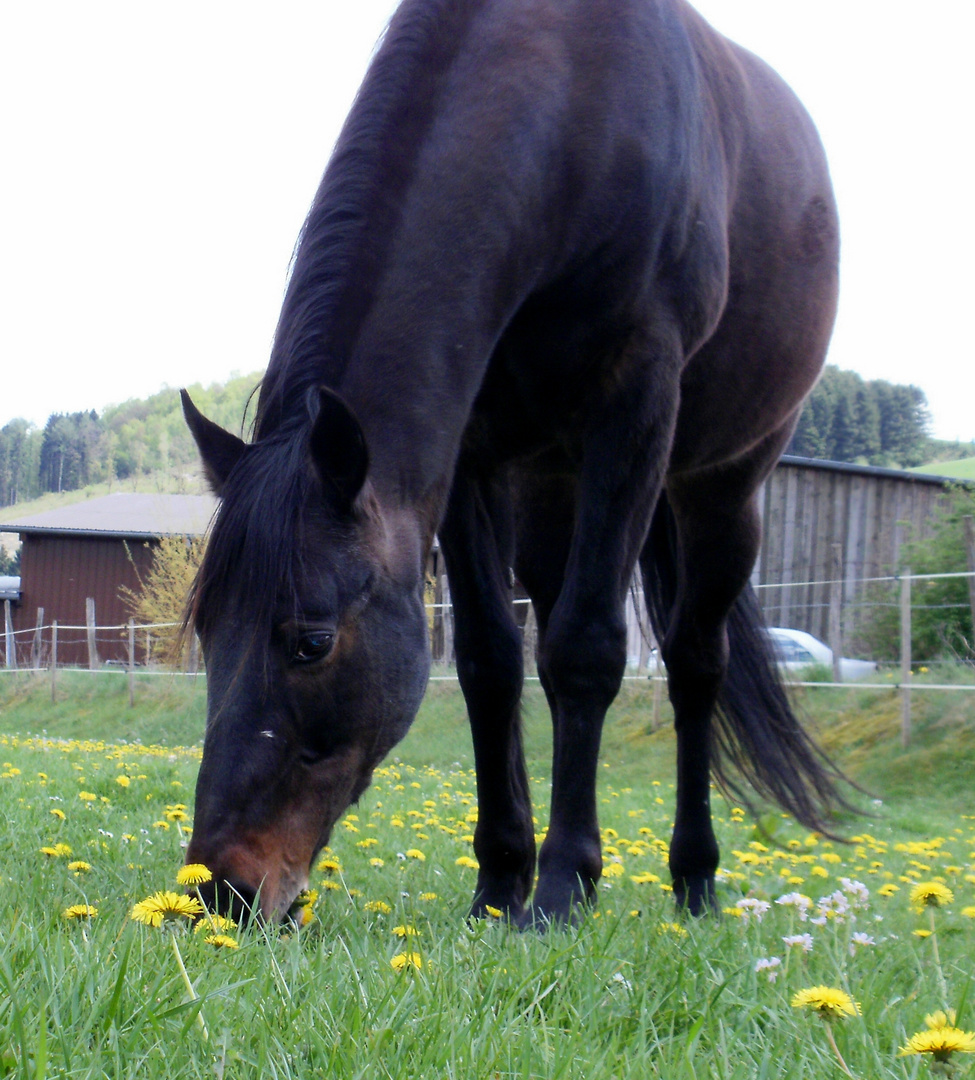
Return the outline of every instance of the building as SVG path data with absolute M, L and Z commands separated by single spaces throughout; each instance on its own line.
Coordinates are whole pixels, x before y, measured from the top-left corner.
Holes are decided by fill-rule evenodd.
M 86 601 L 93 598 L 98 631 L 97 646 L 100 661 L 123 661 L 128 657 L 127 633 L 123 628 L 130 616 L 120 591 L 124 588 L 135 590 L 150 567 L 154 548 L 163 536 L 198 536 L 204 534 L 218 504 L 210 495 L 118 493 L 0 523 L 1 532 L 19 534 L 22 543 L 19 598 L 10 606 L 19 664 L 27 664 L 34 644 L 34 627 L 58 622 L 58 661 L 67 664 L 87 664 Z

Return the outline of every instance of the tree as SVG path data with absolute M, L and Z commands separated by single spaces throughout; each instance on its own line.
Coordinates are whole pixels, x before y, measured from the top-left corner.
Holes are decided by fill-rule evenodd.
M 158 626 L 152 633 L 152 659 L 171 667 L 179 667 L 184 657 L 184 642 L 180 629 L 190 588 L 201 563 L 205 544 L 204 538 L 169 536 L 161 539 L 154 553 L 150 569 L 143 579 L 140 575 L 138 590 L 133 590 L 123 587 L 121 591 L 126 607 L 138 624 Z

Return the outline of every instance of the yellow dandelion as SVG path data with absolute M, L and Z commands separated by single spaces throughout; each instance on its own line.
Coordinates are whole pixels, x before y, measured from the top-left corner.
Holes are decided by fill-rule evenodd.
M 75 873 L 88 872 L 92 870 L 91 864 L 82 860 L 75 860 L 67 863 L 67 869 Z
M 204 939 L 206 943 L 218 948 L 239 949 L 239 943 L 233 938 L 228 935 L 222 934 L 210 934 Z
M 378 857 L 374 857 L 369 860 L 370 865 L 376 868 L 380 868 L 384 866 L 384 860 Z
M 322 873 L 329 874 L 341 872 L 341 866 L 338 860 L 330 857 L 321 859 L 317 866 L 317 870 Z
M 188 816 L 184 809 L 178 808 L 174 808 L 166 811 L 164 816 L 169 821 L 176 822 L 180 822 L 188 820 Z
M 203 864 L 195 863 L 193 864 L 187 864 L 180 868 L 176 875 L 176 884 L 194 886 L 212 881 L 212 872 Z
M 406 938 L 414 936 L 418 936 L 418 930 L 411 926 L 403 925 L 399 925 L 392 928 L 391 933 L 402 938 Z
M 877 895 L 888 898 L 896 892 L 900 890 L 900 886 L 892 882 L 887 882 L 877 890 Z
M 910 904 L 918 911 L 926 907 L 939 907 L 953 902 L 954 894 L 948 887 L 937 881 L 928 881 L 919 883 L 913 887 L 910 893 Z
M 975 906 L 967 906 L 961 909 L 961 915 L 968 918 L 975 919 Z
M 62 822 L 66 819 L 66 815 L 64 811 L 58 808 L 53 808 L 48 812 L 53 816 Z
M 925 1016 L 925 1023 L 927 1027 L 932 1029 L 946 1027 L 952 1027 L 956 1025 L 956 1015 L 955 1010 L 948 1010 L 948 1012 L 937 1010 L 933 1013 Z
M 422 966 L 422 959 L 419 953 L 413 952 L 406 952 L 395 955 L 391 958 L 390 963 L 394 970 L 398 972 L 412 969 L 419 970 Z
M 425 861 L 426 857 L 420 849 L 412 848 L 407 850 L 405 854 L 409 858 L 419 861 Z
M 134 905 L 130 913 L 132 919 L 153 927 L 159 927 L 165 922 L 177 921 L 184 919 L 192 920 L 204 914 L 204 908 L 197 898 L 169 891 L 160 891 Z
M 602 876 L 605 878 L 615 878 L 623 876 L 625 872 L 624 866 L 620 863 L 613 862 L 605 866 L 602 871 Z
M 930 929 L 920 928 L 916 929 L 912 932 L 914 936 L 921 938 L 926 938 L 932 936 L 932 932 Z
M 209 914 L 203 919 L 197 922 L 194 928 L 194 932 L 198 933 L 203 932 L 220 932 L 220 931 L 237 929 L 237 923 L 231 919 L 217 914 Z
M 479 863 L 470 856 L 464 855 L 455 860 L 455 865 L 473 869 L 479 869 Z
M 81 791 L 78 796 L 80 800 L 87 802 L 92 802 L 97 801 L 98 797 L 96 794 L 89 792 L 85 791 Z
M 80 904 L 67 907 L 62 913 L 63 917 L 68 920 L 97 917 L 98 909 L 90 905 Z
M 929 1053 L 939 1062 L 947 1062 L 953 1052 L 975 1052 L 975 1032 L 967 1032 L 952 1026 L 934 1027 L 914 1034 L 900 1050 L 898 1056 L 904 1056 Z
M 501 919 L 503 915 L 503 911 L 495 907 L 485 904 L 485 912 L 491 917 L 495 919 Z
M 369 901 L 364 904 L 364 910 L 374 913 L 387 914 L 391 913 L 392 907 L 386 902 L 379 900 Z
M 429 902 L 437 899 L 439 895 L 434 892 L 426 892 L 420 894 L 419 899 L 422 902 Z
M 129 787 L 131 783 L 131 779 L 126 775 L 119 775 L 115 777 L 115 782 L 120 786 L 124 788 Z
M 792 998 L 791 1005 L 796 1008 L 809 1008 L 817 1012 L 822 1018 L 830 1020 L 846 1016 L 856 1016 L 859 1012 L 859 1007 L 847 993 L 840 989 L 821 985 L 798 991 Z

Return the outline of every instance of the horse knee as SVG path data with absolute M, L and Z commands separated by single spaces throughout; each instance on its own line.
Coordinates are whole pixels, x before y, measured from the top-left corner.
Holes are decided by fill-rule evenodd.
M 503 709 L 515 707 L 520 697 L 523 684 L 523 659 L 518 632 L 510 633 L 499 632 L 483 642 L 484 647 L 477 649 L 458 649 L 457 662 L 457 673 L 461 688 L 466 698 L 475 698 L 484 704 Z
M 538 662 L 540 673 L 556 693 L 594 698 L 608 706 L 619 691 L 626 664 L 626 626 L 622 618 L 614 618 L 578 626 L 551 626 L 540 646 Z

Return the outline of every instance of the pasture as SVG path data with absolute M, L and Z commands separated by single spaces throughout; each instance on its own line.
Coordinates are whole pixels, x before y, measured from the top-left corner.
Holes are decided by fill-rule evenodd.
M 928 1072 L 928 1062 L 898 1052 L 936 1010 L 958 1009 L 958 1027 L 972 1029 L 971 957 L 975 951 L 975 806 L 960 774 L 950 769 L 954 745 L 971 754 L 971 720 L 950 707 L 922 706 L 913 758 L 923 781 L 896 780 L 880 805 L 863 800 L 871 816 L 843 823 L 847 846 L 810 834 L 777 815 L 763 819 L 765 834 L 737 807 L 716 798 L 716 826 L 722 849 L 719 920 L 677 919 L 667 883 L 667 844 L 673 812 L 673 738 L 669 728 L 647 734 L 648 688 L 629 684 L 609 718 L 600 766 L 599 798 L 605 867 L 596 912 L 576 927 L 541 935 L 513 932 L 494 918 L 464 922 L 474 878 L 469 840 L 477 810 L 471 755 L 459 694 L 451 684 L 432 685 L 414 729 L 338 827 L 312 881 L 314 896 L 289 929 L 228 929 L 224 945 L 207 944 L 212 928 L 150 928 L 129 918 L 134 905 L 159 890 L 174 889 L 190 821 L 203 708 L 202 683 L 146 681 L 134 710 L 125 709 L 124 680 L 64 680 L 65 701 L 52 708 L 45 687 L 18 680 L 0 682 L 0 808 L 6 819 L 0 900 L 0 1076 L 267 1077 L 523 1078 L 594 1077 L 822 1077 L 842 1074 L 830 1036 L 853 1076 L 913 1077 Z M 896 756 L 896 699 L 884 693 L 830 693 L 824 736 L 875 788 Z M 526 709 L 527 744 L 539 838 L 547 817 L 549 737 L 538 690 L 528 691 Z M 819 985 L 847 992 L 860 1008 L 832 1024 L 791 1003 L 796 992 Z M 932 882 L 952 900 L 915 911 L 908 900 L 913 887 Z M 174 941 L 198 1000 L 191 1000 L 177 962 Z M 89 904 L 98 914 L 64 915 Z M 951 1059 L 964 1076 L 967 1054 Z

